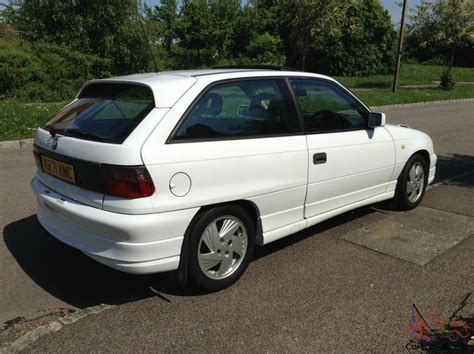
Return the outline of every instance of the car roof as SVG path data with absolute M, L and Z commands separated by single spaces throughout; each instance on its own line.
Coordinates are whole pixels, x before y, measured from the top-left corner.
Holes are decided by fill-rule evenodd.
M 259 74 L 263 76 L 312 76 L 325 78 L 329 78 L 327 76 L 315 73 L 290 70 L 273 70 L 269 69 L 247 68 L 217 68 L 213 69 L 201 69 L 187 70 L 165 71 L 129 75 L 114 77 L 110 79 L 127 80 L 139 80 L 147 81 L 157 79 L 164 76 L 177 76 L 192 77 L 211 76 L 218 77 L 223 75 L 227 76 L 231 75 L 237 78 L 248 76 L 255 76 L 255 74 Z
M 145 73 L 114 77 L 106 79 L 91 80 L 84 85 L 79 92 L 78 96 L 80 96 L 86 86 L 97 83 L 130 83 L 147 86 L 153 91 L 156 107 L 165 108 L 172 107 L 185 92 L 199 80 L 206 84 L 221 80 L 232 79 L 258 77 L 291 77 L 313 77 L 334 80 L 323 75 L 312 73 L 287 70 L 253 69 L 223 68 L 217 69 L 207 69 L 189 70 L 169 71 Z

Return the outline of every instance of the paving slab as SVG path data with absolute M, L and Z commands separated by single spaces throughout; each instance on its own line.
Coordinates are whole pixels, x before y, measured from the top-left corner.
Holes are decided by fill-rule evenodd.
M 453 213 L 474 217 L 474 187 L 468 188 L 455 185 L 444 185 L 427 192 L 424 198 L 423 205 Z
M 358 229 L 341 237 L 345 240 L 391 256 L 422 266 L 427 264 L 436 257 L 471 235 L 474 230 L 474 223 L 468 218 L 451 214 L 450 216 L 461 220 L 454 230 L 450 230 L 443 226 L 449 217 L 445 212 L 434 211 L 432 215 L 426 214 L 423 216 L 406 213 L 402 213 L 404 217 L 403 223 L 392 220 L 382 220 Z M 440 229 L 436 229 L 436 225 L 440 225 Z
M 404 212 L 390 212 L 389 220 L 400 223 L 400 224 L 436 235 L 438 238 L 450 240 L 457 243 L 469 236 L 474 234 L 474 219 L 468 216 L 456 214 L 451 212 L 429 207 L 424 201 L 423 204 L 416 209 Z M 425 198 L 434 192 L 435 190 L 427 192 Z

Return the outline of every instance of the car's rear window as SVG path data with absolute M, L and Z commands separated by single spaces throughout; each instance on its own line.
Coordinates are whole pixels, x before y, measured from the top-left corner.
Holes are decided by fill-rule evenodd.
M 46 129 L 58 134 L 77 137 L 83 139 L 100 141 L 112 143 L 122 143 L 133 130 L 141 121 L 155 106 L 154 102 L 153 93 L 149 87 L 133 84 L 98 83 L 88 85 L 81 93 L 78 99 L 60 111 L 45 125 Z

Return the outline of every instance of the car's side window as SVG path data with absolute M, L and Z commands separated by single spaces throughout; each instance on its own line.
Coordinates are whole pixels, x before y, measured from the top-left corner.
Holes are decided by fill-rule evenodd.
M 256 79 L 227 82 L 214 85 L 204 93 L 178 127 L 172 139 L 173 141 L 190 140 L 201 140 L 264 136 L 294 134 L 302 131 L 296 110 L 291 99 L 290 93 L 283 79 Z
M 330 82 L 322 80 L 302 79 L 290 79 L 290 83 L 303 117 L 307 133 L 334 132 L 361 129 L 367 128 L 368 111 L 360 103 L 338 86 Z

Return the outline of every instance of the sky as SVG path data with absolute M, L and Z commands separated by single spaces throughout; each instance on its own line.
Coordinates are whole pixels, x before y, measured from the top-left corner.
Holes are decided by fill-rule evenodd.
M 391 16 L 393 25 L 394 24 L 399 24 L 400 22 L 402 8 L 401 5 L 402 0 L 381 0 L 382 5 L 388 10 Z M 409 14 L 409 10 L 414 9 L 419 5 L 421 1 L 419 0 L 407 0 L 408 2 L 407 15 Z

